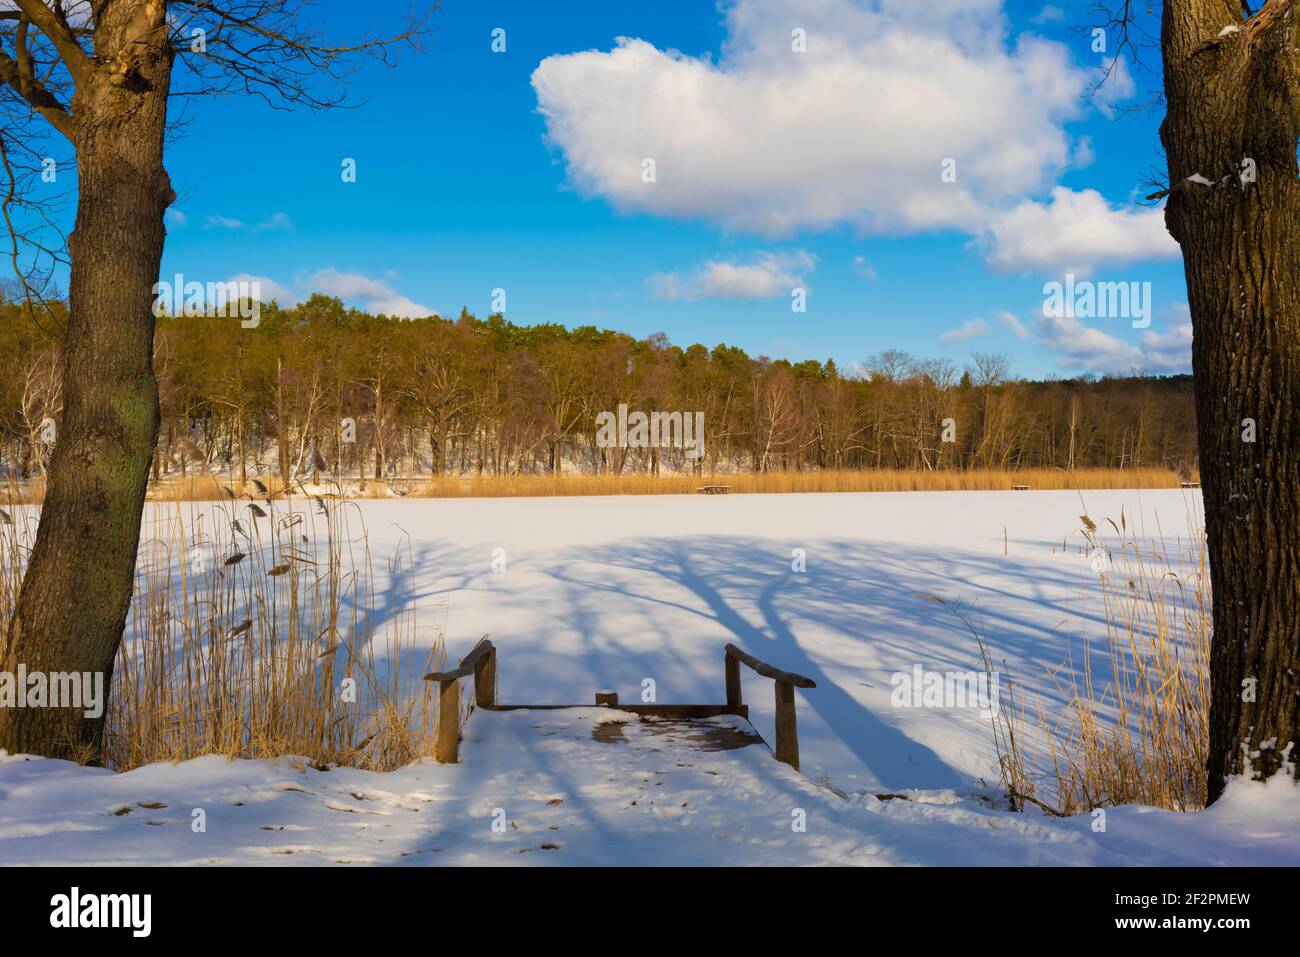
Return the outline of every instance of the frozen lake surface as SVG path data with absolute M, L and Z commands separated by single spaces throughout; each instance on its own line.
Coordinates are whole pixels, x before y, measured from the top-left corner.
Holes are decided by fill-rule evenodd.
M 1108 532 L 1107 517 L 1181 554 L 1199 520 L 1199 492 L 1148 490 L 401 500 L 360 501 L 383 598 L 380 621 L 415 602 L 428 637 L 444 626 L 449 656 L 457 660 L 486 632 L 499 650 L 499 699 L 507 703 L 592 703 L 595 690 L 612 689 L 630 704 L 649 686 L 660 704 L 723 701 L 723 646 L 730 641 L 779 668 L 810 676 L 818 687 L 797 693 L 802 779 L 757 746 L 684 759 L 678 751 L 591 744 L 577 711 L 543 719 L 481 713 L 469 719 L 458 767 L 421 764 L 386 775 L 348 770 L 297 772 L 286 762 L 204 759 L 117 775 L 46 761 L 0 760 L 0 861 L 142 860 L 293 863 L 343 861 L 589 863 L 1300 863 L 1300 799 L 1290 783 L 1236 784 L 1221 804 L 1202 816 L 1113 808 L 1107 833 L 1095 833 L 1088 815 L 1065 821 L 995 810 L 977 798 L 998 782 L 988 715 L 977 706 L 896 707 L 890 698 L 896 673 L 982 671 L 975 638 L 951 610 L 923 596 L 961 603 L 993 652 L 1048 714 L 1060 713 L 1064 701 L 1049 672 L 1087 652 L 1103 668 L 1105 627 L 1098 572 L 1080 550 L 1083 513 Z M 262 807 L 257 815 L 218 814 L 231 828 L 190 836 L 189 807 L 232 804 L 242 792 Z M 746 700 L 758 731 L 773 741 L 772 683 L 742 668 Z M 168 804 L 154 840 L 120 856 L 122 842 L 139 841 L 147 812 L 113 816 L 121 801 Z M 415 577 L 386 582 L 386 557 L 401 548 L 413 558 Z M 515 823 L 513 839 L 497 840 L 489 820 L 499 808 Z M 635 795 L 648 786 L 657 791 L 653 815 Z M 381 818 L 365 822 L 331 804 L 340 802 Z M 791 831 L 791 813 L 808 811 L 808 831 Z M 878 792 L 909 792 L 913 801 L 878 801 Z M 352 790 L 381 798 L 358 804 L 342 794 Z M 389 827 L 399 827 L 401 840 L 374 841 Z M 306 792 L 281 786 L 297 778 Z

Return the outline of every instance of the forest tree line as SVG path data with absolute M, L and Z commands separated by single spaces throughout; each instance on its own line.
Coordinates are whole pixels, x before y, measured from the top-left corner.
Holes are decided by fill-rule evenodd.
M 441 474 L 538 474 L 562 470 L 601 474 L 698 470 L 1125 468 L 1166 467 L 1188 476 L 1196 460 L 1195 409 L 1190 376 L 1016 380 L 1004 355 L 975 352 L 965 365 L 885 350 L 848 372 L 831 361 L 769 359 L 728 345 L 678 347 L 660 333 L 642 340 L 596 327 L 516 326 L 500 316 L 395 320 L 347 307 L 338 299 L 316 295 L 291 309 L 263 306 L 257 328 L 244 328 L 237 318 L 159 318 L 154 354 L 163 416 L 153 476 L 221 472 L 241 481 L 269 471 L 290 481 L 329 477 L 370 479 Z M 0 305 L 0 467 L 21 478 L 43 475 L 61 406 L 59 343 L 66 312 L 56 305 L 38 319 L 13 304 Z M 601 448 L 596 439 L 596 417 L 622 404 L 633 410 L 703 412 L 705 427 L 704 459 L 695 462 L 680 448 Z

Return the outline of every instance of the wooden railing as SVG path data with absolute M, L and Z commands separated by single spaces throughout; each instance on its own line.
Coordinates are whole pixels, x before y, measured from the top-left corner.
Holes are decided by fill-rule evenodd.
M 795 673 L 782 671 L 731 644 L 725 647 L 726 705 L 632 704 L 620 706 L 616 693 L 598 692 L 595 703 L 644 715 L 674 719 L 686 719 L 731 714 L 747 718 L 748 710 L 743 702 L 739 669 L 742 664 L 775 682 L 775 758 L 799 770 L 799 757 L 794 688 L 816 688 L 814 680 Z M 459 712 L 461 679 L 473 676 L 475 706 L 487 710 L 542 709 L 550 710 L 584 706 L 580 705 L 557 705 L 497 704 L 497 651 L 485 634 L 454 670 L 426 674 L 423 679 L 439 683 L 438 727 L 435 744 L 435 757 L 441 763 L 455 763 L 458 759 L 460 732 Z
M 743 663 L 760 675 L 774 680 L 776 713 L 775 724 L 775 758 L 799 770 L 799 754 L 794 693 L 794 688 L 816 688 L 815 681 L 804 676 L 780 670 L 743 651 L 733 644 L 727 644 L 725 650 L 725 674 L 727 705 L 739 708 L 743 703 L 739 665 Z
M 452 671 L 431 673 L 424 676 L 424 680 L 437 681 L 439 686 L 438 730 L 435 745 L 435 758 L 442 763 L 457 763 L 460 733 L 459 720 L 460 692 L 460 679 L 473 675 L 476 706 L 486 708 L 496 704 L 496 649 L 486 634 L 461 661 L 458 667 Z

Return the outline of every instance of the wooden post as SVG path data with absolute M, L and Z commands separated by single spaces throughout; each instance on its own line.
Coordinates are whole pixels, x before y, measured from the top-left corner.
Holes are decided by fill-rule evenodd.
M 459 727 L 459 679 L 449 679 L 440 681 L 438 732 L 435 747 L 435 756 L 439 763 L 456 763 L 458 759 Z
M 739 707 L 742 703 L 742 695 L 740 673 L 740 662 L 730 654 L 725 654 L 725 661 L 726 701 L 729 707 Z
M 496 704 L 496 651 L 493 647 L 489 652 L 477 661 L 474 667 L 474 677 L 475 699 L 476 706 L 487 708 Z
M 776 714 L 775 718 L 776 740 L 775 756 L 777 760 L 786 763 L 796 770 L 800 769 L 794 694 L 794 685 L 785 681 L 775 681 L 775 694 Z

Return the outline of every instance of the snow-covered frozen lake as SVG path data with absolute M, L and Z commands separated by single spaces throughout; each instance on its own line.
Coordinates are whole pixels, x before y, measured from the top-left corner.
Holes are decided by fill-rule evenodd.
M 517 703 L 592 703 L 596 689 L 618 690 L 621 701 L 638 701 L 646 678 L 652 679 L 658 702 L 722 702 L 724 646 L 729 641 L 778 667 L 814 678 L 818 688 L 797 694 L 802 768 L 814 781 L 826 776 L 840 789 L 953 787 L 997 776 L 988 723 L 976 709 L 894 708 L 890 700 L 895 672 L 981 670 L 974 637 L 950 610 L 919 595 L 958 600 L 974 611 L 995 656 L 1050 703 L 1057 693 L 1046 671 L 1081 653 L 1083 638 L 1105 635 L 1097 574 L 1079 550 L 1080 514 L 1136 524 L 1140 538 L 1162 535 L 1172 549 L 1200 519 L 1199 492 L 1149 491 L 957 492 L 362 501 L 376 566 L 409 535 L 416 571 L 414 597 L 400 584 L 394 602 L 418 601 L 423 623 L 445 623 L 449 657 L 457 660 L 486 632 L 499 649 L 500 700 Z M 753 722 L 770 741 L 774 706 L 771 681 L 742 673 Z M 804 572 L 794 571 L 797 550 L 802 550 Z
M 456 661 L 486 632 L 499 650 L 499 699 L 507 703 L 592 703 L 595 690 L 615 689 L 623 702 L 638 702 L 649 678 L 658 703 L 724 701 L 723 646 L 730 641 L 777 667 L 813 677 L 818 687 L 796 693 L 803 778 L 757 747 L 713 755 L 669 749 L 630 725 L 627 746 L 593 745 L 583 712 L 480 713 L 467 723 L 459 766 L 420 763 L 388 775 L 341 769 L 321 773 L 282 762 L 200 758 L 178 766 L 154 765 L 121 775 L 54 762 L 0 759 L 0 862 L 471 863 L 1300 863 L 1300 802 L 1291 783 L 1236 784 L 1212 811 L 1194 816 L 1116 807 L 1108 833 L 1097 833 L 1088 814 L 1064 821 L 994 810 L 976 798 L 998 782 L 989 718 L 977 707 L 894 707 L 891 676 L 902 671 L 981 671 L 976 639 L 949 609 L 922 596 L 959 603 L 972 613 L 993 654 L 1051 716 L 1063 703 L 1049 671 L 1082 658 L 1086 638 L 1099 675 L 1106 669 L 1099 574 L 1079 548 L 1083 513 L 1108 533 L 1108 517 L 1179 554 L 1200 522 L 1199 492 L 1151 490 L 409 500 L 360 501 L 382 600 L 376 625 L 415 602 L 426 638 L 445 628 L 449 658 Z M 773 741 L 772 682 L 741 669 L 753 724 Z M 414 575 L 388 582 L 386 558 L 401 549 L 413 559 Z M 197 805 L 209 809 L 211 828 L 192 836 L 188 814 Z M 498 813 L 512 820 L 504 837 L 489 826 Z M 807 812 L 808 831 L 793 832 L 790 815 Z M 913 793 L 911 801 L 876 800 L 881 791 Z

